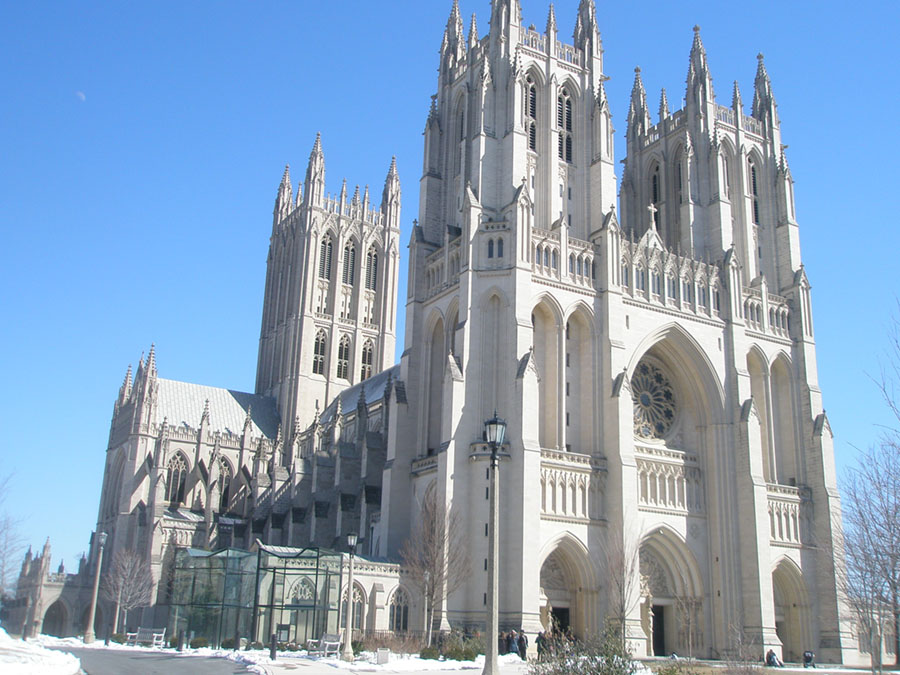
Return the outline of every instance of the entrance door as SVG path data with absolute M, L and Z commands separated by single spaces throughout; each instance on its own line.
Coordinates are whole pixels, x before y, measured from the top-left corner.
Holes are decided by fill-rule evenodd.
M 660 605 L 652 605 L 652 643 L 654 656 L 664 656 L 667 654 L 665 638 L 665 618 L 664 606 Z
M 556 629 L 562 632 L 566 632 L 570 626 L 570 610 L 566 607 L 553 607 L 551 612 L 553 619 L 553 624 Z

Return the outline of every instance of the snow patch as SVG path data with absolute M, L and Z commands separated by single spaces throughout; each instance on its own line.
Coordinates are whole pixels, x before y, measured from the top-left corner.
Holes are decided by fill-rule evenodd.
M 80 660 L 71 654 L 47 649 L 33 641 L 27 642 L 10 638 L 6 631 L 0 628 L 0 670 L 6 675 L 75 675 L 81 671 Z

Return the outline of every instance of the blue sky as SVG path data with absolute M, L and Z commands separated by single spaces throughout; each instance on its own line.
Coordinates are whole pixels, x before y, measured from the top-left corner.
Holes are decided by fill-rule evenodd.
M 0 474 L 14 473 L 9 503 L 36 548 L 50 536 L 55 558 L 73 568 L 95 522 L 112 406 L 127 367 L 156 342 L 160 376 L 249 391 L 253 388 L 266 256 L 274 197 L 285 163 L 300 180 L 317 130 L 323 134 L 329 192 L 368 183 L 378 197 L 392 156 L 396 154 L 402 183 L 404 242 L 417 212 L 423 127 L 436 80 L 440 42 L 451 0 L 395 0 L 391 2 L 54 2 L 1 0 L 0 10 L 0 224 L 4 241 L 0 274 L 5 322 L 0 330 L 0 408 L 4 427 Z M 898 141 L 890 121 L 898 109 L 898 4 L 894 3 L 817 1 L 601 3 L 597 6 L 620 160 L 624 155 L 625 118 L 635 65 L 640 65 L 653 111 L 664 85 L 673 110 L 683 95 L 693 24 L 700 24 L 719 101 L 729 105 L 735 78 L 750 105 L 757 52 L 763 51 L 776 94 L 795 185 L 803 255 L 812 285 L 820 380 L 841 468 L 854 461 L 854 447 L 867 447 L 891 420 L 869 376 L 878 374 L 887 345 L 886 329 L 896 312 Z M 571 36 L 578 0 L 561 0 L 555 6 L 561 35 Z M 464 18 L 477 11 L 481 35 L 488 30 L 489 0 L 460 0 Z M 524 0 L 524 21 L 544 28 L 548 4 Z

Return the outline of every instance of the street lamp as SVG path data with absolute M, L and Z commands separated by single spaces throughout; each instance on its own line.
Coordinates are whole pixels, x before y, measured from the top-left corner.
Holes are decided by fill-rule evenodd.
M 100 573 L 102 562 L 103 552 L 107 539 L 107 534 L 104 532 L 100 532 L 97 537 L 98 548 L 99 547 L 95 570 L 92 596 L 87 627 L 86 627 L 83 640 L 84 644 L 90 644 L 95 640 L 94 625 L 99 586 Z
M 499 675 L 498 661 L 499 611 L 498 575 L 499 553 L 499 539 L 497 531 L 499 516 L 498 481 L 499 451 L 504 442 L 507 422 L 498 417 L 495 409 L 493 418 L 484 422 L 485 436 L 491 450 L 490 463 L 490 500 L 488 566 L 488 587 L 487 602 L 488 622 L 487 641 L 485 647 L 485 664 L 482 675 Z
M 352 532 L 347 535 L 347 540 L 350 554 L 349 561 L 349 567 L 347 591 L 347 602 L 345 616 L 345 636 L 342 655 L 343 660 L 352 662 L 354 659 L 352 647 L 352 628 L 353 606 L 353 562 L 358 535 Z

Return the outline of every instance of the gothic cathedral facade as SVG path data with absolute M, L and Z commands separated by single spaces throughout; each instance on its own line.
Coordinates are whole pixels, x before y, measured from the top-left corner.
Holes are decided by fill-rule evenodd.
M 158 378 L 154 351 L 124 383 L 115 407 L 98 527 L 118 546 L 140 549 L 151 559 L 163 606 L 165 570 L 175 545 L 251 547 L 256 539 L 275 545 L 341 547 L 347 532 L 359 532 L 363 556 L 397 561 L 428 489 L 465 524 L 462 540 L 473 562 L 470 576 L 438 608 L 435 627 L 485 625 L 489 454 L 482 425 L 495 411 L 509 422 L 500 471 L 500 627 L 542 631 L 554 621 L 581 635 L 598 632 L 609 617 L 621 619 L 635 652 L 724 658 L 739 638 L 794 661 L 810 647 L 826 662 L 857 660 L 838 586 L 840 518 L 831 433 L 818 386 L 810 286 L 801 258 L 792 182 L 770 79 L 759 55 L 750 115 L 735 83 L 730 106 L 718 103 L 699 28 L 694 28 L 684 108 L 670 111 L 664 91 L 654 125 L 638 68 L 631 96 L 621 186 L 617 182 L 613 123 L 604 85 L 603 52 L 594 1 L 580 0 L 572 45 L 560 38 L 552 5 L 544 33 L 524 24 L 519 0 L 492 0 L 488 33 L 480 34 L 474 15 L 467 35 L 455 1 L 441 47 L 438 84 L 426 122 L 418 217 L 410 239 L 403 356 L 394 366 L 401 214 L 397 165 L 390 166 L 379 207 L 371 205 L 368 191 L 326 196 L 323 144 L 317 139 L 295 197 L 287 169 L 278 190 L 268 261 L 255 394 L 247 394 Z

